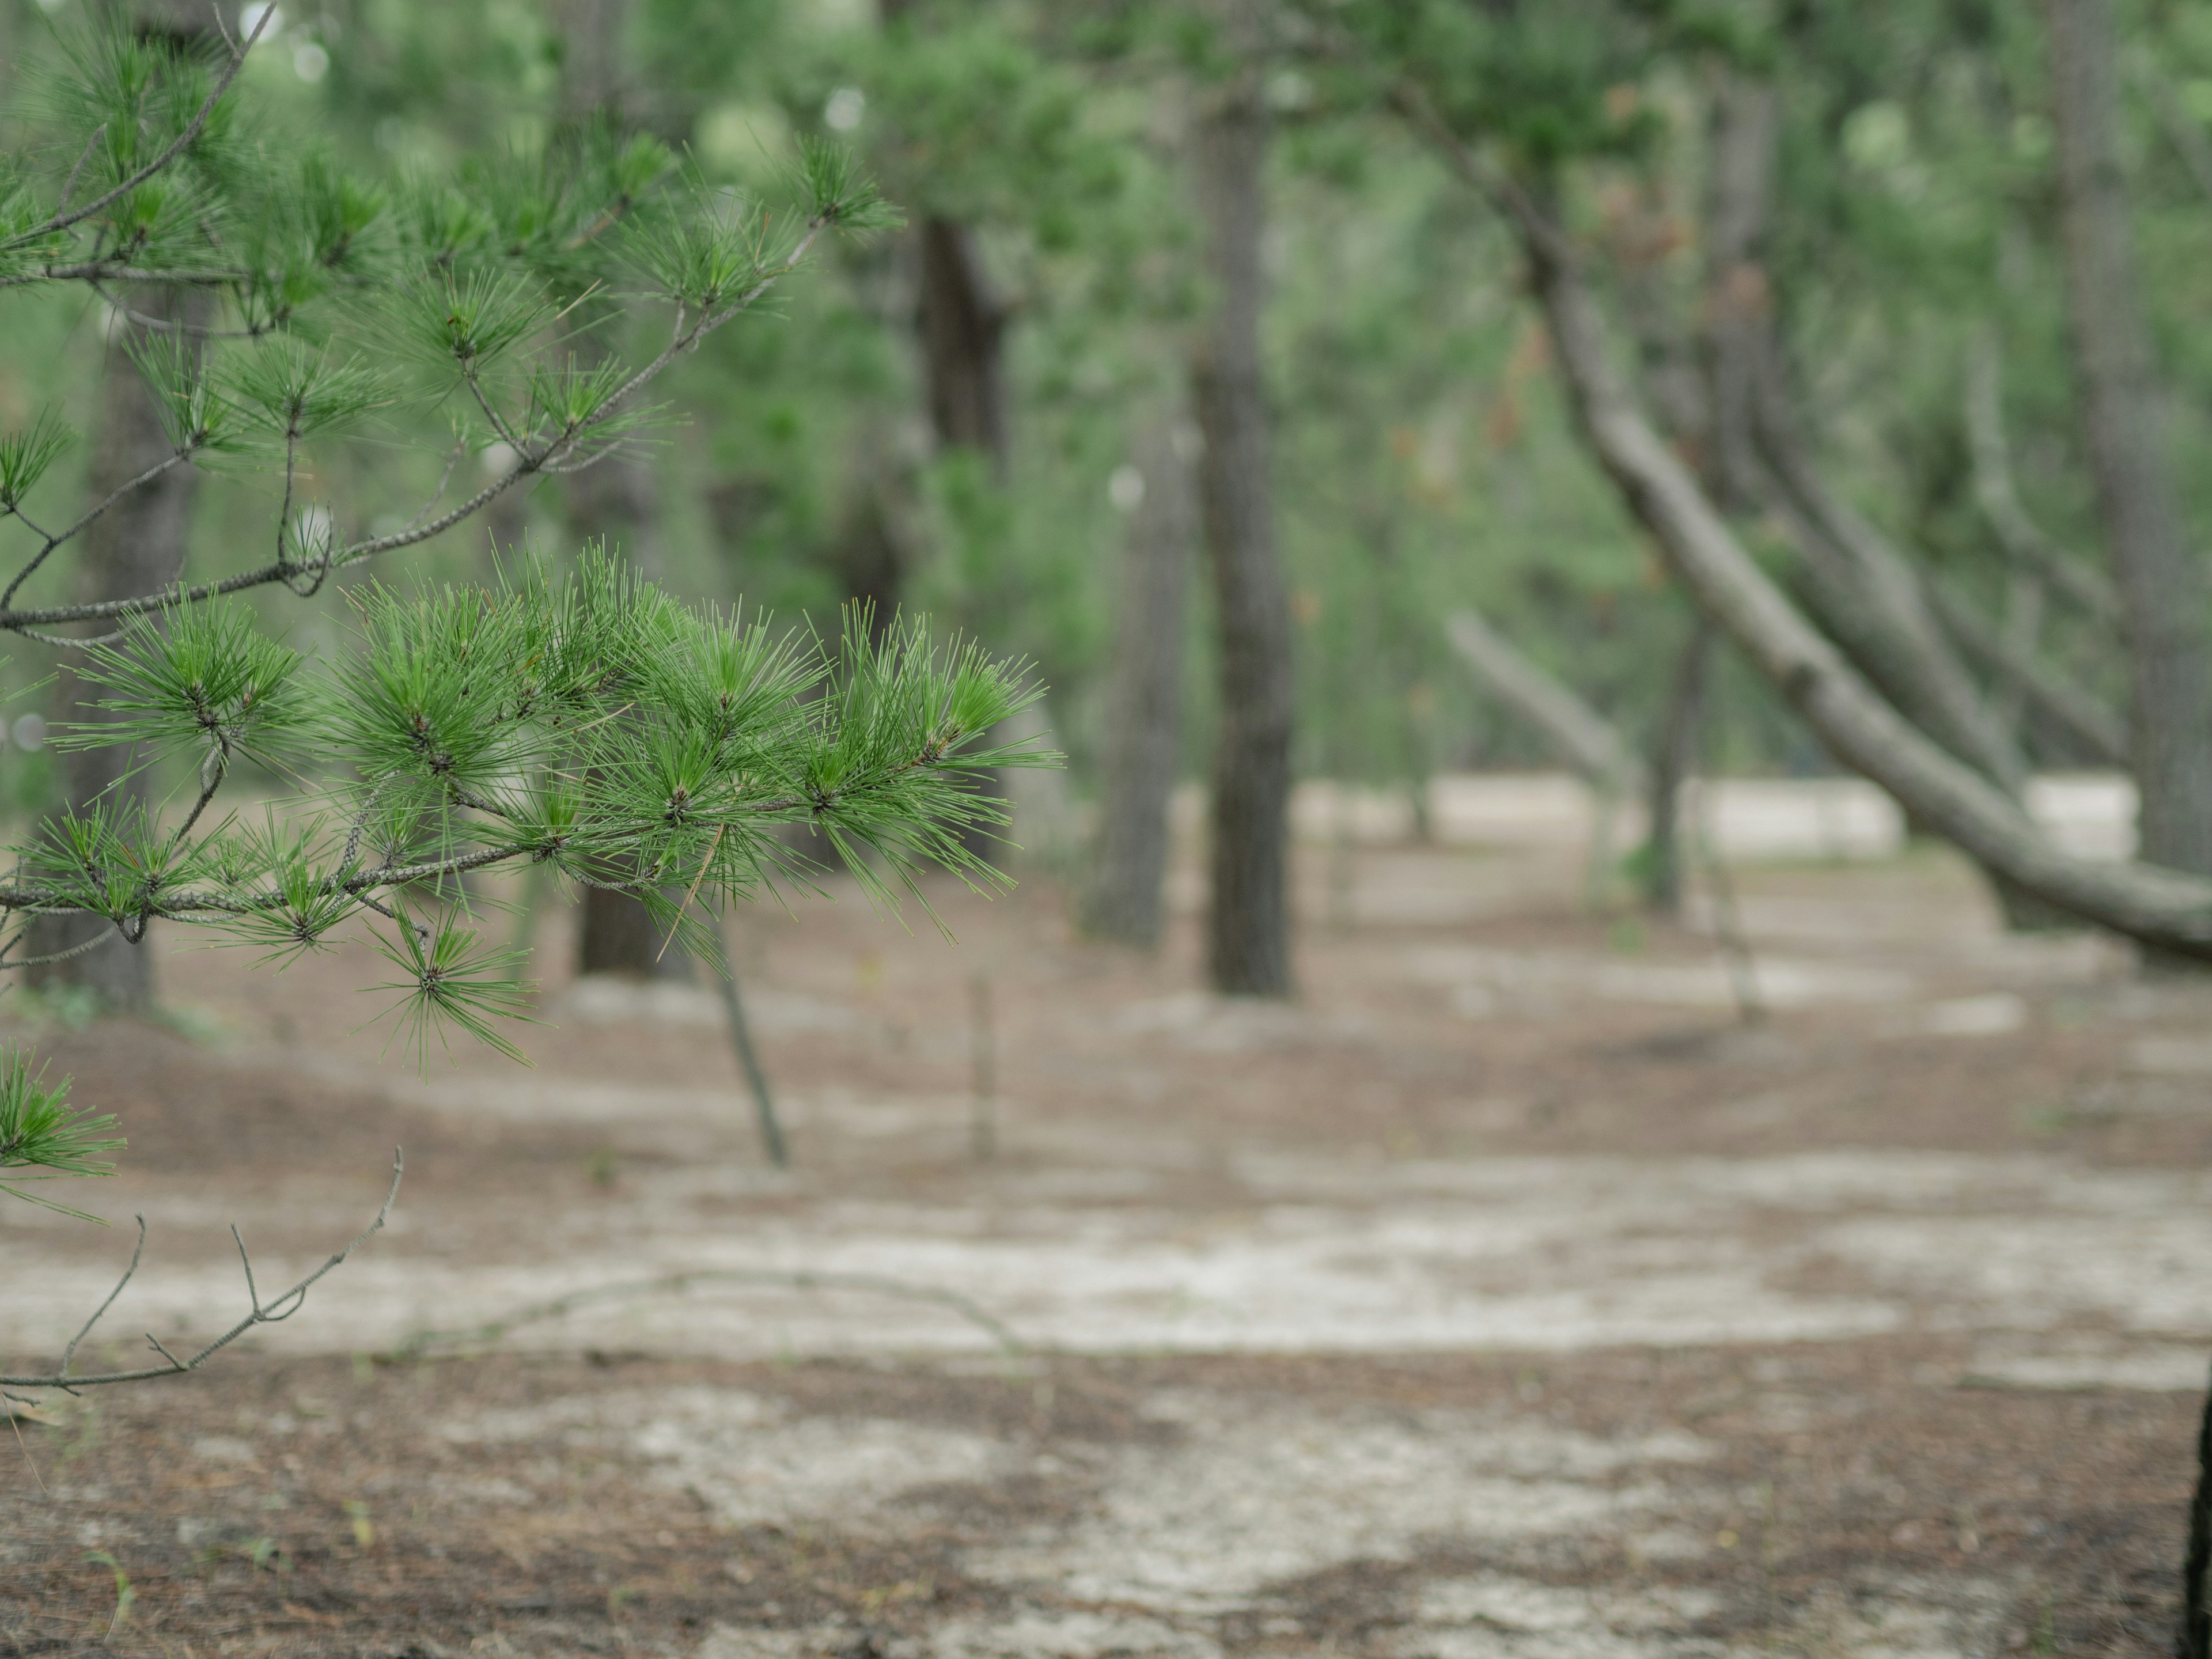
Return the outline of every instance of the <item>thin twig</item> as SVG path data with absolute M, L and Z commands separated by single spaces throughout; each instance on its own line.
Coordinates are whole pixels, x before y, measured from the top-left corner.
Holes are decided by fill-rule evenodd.
M 536 453 L 525 452 L 516 465 L 454 508 L 428 522 L 336 550 L 318 562 L 324 570 L 349 568 L 376 556 L 428 540 L 472 515 L 523 479 L 566 460 L 593 430 L 616 416 L 621 404 L 686 351 L 695 350 L 707 336 L 749 309 L 783 277 L 797 269 L 830 221 L 817 217 L 787 259 L 720 311 L 703 315 L 692 329 L 630 377 L 590 416 Z M 34 627 L 153 613 L 288 580 L 301 568 L 281 558 L 277 562 L 189 587 L 179 586 L 130 598 L 16 611 L 6 609 L 6 597 L 0 594 L 0 630 L 26 633 Z M 103 274 L 90 267 L 72 273 L 80 276 Z
M 149 1333 L 147 1340 L 169 1362 L 162 1366 L 82 1376 L 70 1374 L 67 1355 L 60 1371 L 33 1376 L 0 1376 L 0 1387 L 76 1389 L 145 1381 L 191 1372 L 255 1326 L 288 1319 L 303 1305 L 307 1291 L 320 1279 L 343 1263 L 386 1224 L 404 1177 L 404 1157 L 395 1149 L 392 1180 L 381 1206 L 368 1226 L 349 1243 L 270 1303 L 262 1304 L 253 1286 L 251 1267 L 235 1226 L 233 1230 L 245 1266 L 253 1306 L 248 1315 L 185 1359 L 179 1359 Z M 139 1257 L 135 1251 L 130 1271 L 76 1340 L 81 1341 L 136 1270 Z M 69 1352 L 72 1356 L 77 1342 L 72 1342 Z
M 0 610 L 4 610 L 24 582 L 35 573 L 55 549 L 75 538 L 126 495 L 154 481 L 176 465 L 190 459 L 193 447 L 186 445 L 117 487 L 65 530 L 46 536 L 45 545 L 16 574 L 4 591 L 0 591 Z
M 92 938 L 78 945 L 57 951 L 0 963 L 0 969 L 13 970 L 37 965 L 45 965 L 72 959 L 88 953 L 121 936 L 117 929 L 106 927 Z
M 132 1257 L 125 1272 L 107 1297 L 92 1314 L 65 1349 L 61 1369 L 64 1374 L 70 1369 L 76 1349 L 98 1322 L 108 1310 L 137 1271 L 142 1257 L 146 1235 L 146 1225 L 143 1213 L 135 1217 L 138 1231 Z
M 109 125 L 103 121 L 94 129 L 65 179 L 60 191 L 57 204 L 58 210 L 66 210 L 69 199 L 73 193 L 78 177 Z

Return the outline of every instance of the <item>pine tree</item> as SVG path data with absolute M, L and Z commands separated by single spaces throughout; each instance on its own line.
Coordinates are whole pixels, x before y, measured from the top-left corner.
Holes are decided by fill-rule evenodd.
M 1043 757 L 990 747 L 988 732 L 1035 696 L 1024 667 L 933 636 L 923 621 L 851 614 L 839 639 L 779 634 L 762 620 L 680 604 L 599 546 L 570 561 L 523 556 L 483 586 L 440 586 L 378 571 L 522 485 L 619 460 L 657 417 L 647 397 L 656 379 L 799 268 L 825 236 L 888 228 L 898 218 L 842 150 L 808 144 L 786 206 L 737 199 L 685 177 L 657 141 L 595 125 L 442 178 L 360 179 L 258 127 L 234 90 L 254 35 L 210 43 L 94 30 L 60 37 L 40 100 L 47 123 L 0 164 L 0 290 L 88 292 L 139 330 L 131 356 L 161 416 L 168 453 L 118 488 L 72 507 L 57 467 L 72 436 L 51 411 L 0 439 L 0 517 L 22 549 L 0 601 L 0 629 L 64 655 L 85 716 L 57 731 L 61 747 L 120 755 L 120 778 L 185 780 L 166 799 L 116 790 L 52 816 L 18 847 L 0 893 L 0 968 L 26 968 L 32 928 L 70 927 L 70 951 L 131 949 L 155 926 L 202 928 L 277 967 L 364 929 L 388 965 L 389 1015 L 418 1060 L 459 1033 L 517 1054 L 510 1025 L 529 1013 L 521 959 L 482 936 L 467 872 L 540 865 L 574 886 L 635 893 L 676 944 L 708 942 L 707 918 L 777 882 L 809 885 L 836 860 L 887 903 L 913 895 L 927 866 L 987 885 L 998 878 L 969 848 L 972 830 L 1005 819 L 976 777 Z M 276 502 L 265 560 L 222 574 L 58 602 L 35 598 L 94 531 L 174 473 L 216 469 L 263 471 Z M 100 1172 L 120 1140 L 17 1048 L 0 1056 L 0 1170 L 16 1181 Z M 425 411 L 443 412 L 452 428 L 438 489 L 395 528 L 387 501 L 327 502 L 311 495 L 337 446 L 404 431 Z M 561 296 L 598 286 L 660 313 L 667 343 L 644 362 L 578 350 Z M 350 644 L 316 663 L 268 633 L 246 595 L 266 588 L 307 599 L 349 574 Z M 246 762 L 287 781 L 288 792 L 254 814 L 224 813 L 219 798 Z M 449 501 L 448 487 L 488 453 L 501 463 L 473 493 Z M 824 860 L 793 851 L 792 824 L 811 829 Z

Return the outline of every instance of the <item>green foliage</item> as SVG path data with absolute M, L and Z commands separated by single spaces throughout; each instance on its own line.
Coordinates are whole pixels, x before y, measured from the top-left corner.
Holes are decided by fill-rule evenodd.
M 916 873 L 933 864 L 981 886 L 1000 879 L 965 839 L 1006 823 L 1003 805 L 974 788 L 982 772 L 1051 759 L 1032 748 L 990 746 L 991 729 L 1036 696 L 1021 665 L 993 659 L 971 645 L 933 643 L 924 623 L 894 623 L 875 643 L 862 614 L 834 646 L 677 602 L 595 550 L 570 569 L 529 565 L 496 587 L 368 588 L 357 596 L 359 647 L 319 673 L 256 631 L 243 606 L 187 605 L 164 628 L 137 620 L 80 667 L 111 720 L 67 732 L 71 744 L 130 743 L 199 761 L 203 796 L 212 794 L 234 753 L 285 763 L 316 755 L 319 778 L 280 814 L 165 832 L 137 806 L 94 805 L 56 816 L 15 852 L 20 874 L 0 900 L 16 917 L 72 913 L 102 918 L 133 939 L 154 919 L 204 929 L 280 963 L 360 925 L 405 977 L 388 983 L 409 1048 L 426 1060 L 431 1037 L 455 1029 L 520 1057 L 498 1025 L 527 1005 L 516 957 L 478 940 L 459 875 L 501 864 L 544 864 L 570 881 L 637 892 L 674 933 L 695 903 L 712 913 L 776 879 L 807 885 L 828 867 L 775 838 L 777 825 L 807 825 L 878 898 L 920 894 Z
M 49 624 L 96 622 L 112 632 L 76 644 L 83 705 L 101 718 L 57 726 L 57 748 L 127 748 L 130 773 L 191 779 L 173 811 L 121 790 L 49 815 L 19 845 L 0 896 L 1 969 L 40 919 L 73 918 L 84 948 L 131 948 L 156 921 L 283 962 L 363 932 L 394 972 L 375 989 L 418 1063 L 456 1031 L 520 1059 L 507 1030 L 532 1003 L 521 955 L 486 943 L 467 872 L 514 865 L 645 897 L 679 945 L 701 943 L 699 919 L 774 882 L 806 884 L 849 859 L 872 894 L 910 893 L 925 863 L 984 885 L 999 878 L 968 845 L 1005 812 L 973 787 L 982 772 L 1043 758 L 993 749 L 990 727 L 1033 695 L 1024 670 L 899 622 L 875 645 L 864 626 L 834 642 L 678 601 L 596 548 L 568 568 L 526 559 L 490 584 L 351 587 L 354 637 L 313 663 L 273 635 L 242 592 L 281 585 L 306 594 L 336 571 L 438 535 L 519 483 L 592 466 L 666 416 L 646 387 L 838 234 L 893 228 L 900 219 L 848 152 L 810 140 L 782 185 L 743 199 L 676 171 L 668 145 L 602 118 L 517 133 L 496 152 L 388 177 L 349 167 L 332 143 L 295 144 L 245 117 L 228 88 L 241 62 L 225 43 L 139 35 L 111 21 L 67 24 L 25 73 L 40 80 L 24 145 L 0 160 L 0 289 L 94 296 L 151 395 L 173 453 L 34 544 L 0 608 L 0 627 L 50 642 Z M 269 475 L 259 500 L 276 519 L 274 561 L 181 586 L 10 611 L 16 590 L 131 491 L 176 467 L 216 461 Z M 442 404 L 455 440 L 446 470 L 482 454 L 497 476 L 449 506 L 442 481 L 410 520 L 380 514 L 365 535 L 307 496 L 361 478 L 354 456 L 393 447 Z M 88 1175 L 118 1142 L 12 1051 L 0 1069 L 0 1167 Z M 0 517 L 15 517 L 70 441 L 54 407 L 0 440 Z M 611 338 L 578 350 L 579 333 L 608 327 L 620 295 L 671 318 L 669 344 L 639 363 Z M 251 819 L 210 810 L 242 761 L 277 778 L 279 796 Z M 817 836 L 821 858 L 793 849 L 777 832 L 797 824 Z
M 30 427 L 0 438 L 0 510 L 13 512 L 75 438 L 53 409 L 44 410 Z
M 33 1071 L 30 1059 L 20 1047 L 9 1044 L 0 1054 L 0 1171 L 36 1170 L 28 1179 L 106 1175 L 113 1170 L 106 1155 L 122 1149 L 125 1140 L 112 1133 L 116 1122 L 111 1115 L 94 1115 L 69 1104 L 69 1078 L 49 1088 L 43 1083 L 44 1069 Z M 15 1185 L 0 1182 L 0 1192 L 82 1218 L 82 1214 Z

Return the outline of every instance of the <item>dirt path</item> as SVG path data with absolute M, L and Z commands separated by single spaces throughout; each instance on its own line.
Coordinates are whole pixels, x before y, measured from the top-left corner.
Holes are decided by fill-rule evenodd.
M 2212 1307 L 2212 992 L 2134 981 L 2118 952 L 2086 939 L 2006 939 L 1968 877 L 1938 856 L 1753 872 L 1743 890 L 1769 1020 L 1748 1029 L 1702 933 L 1577 913 L 1574 860 L 1537 849 L 1364 850 L 1349 888 L 1314 858 L 1295 1009 L 1224 1006 L 1200 995 L 1188 920 L 1158 963 L 1072 942 L 1048 883 L 996 908 L 947 900 L 958 948 L 844 903 L 744 920 L 739 965 L 793 1129 L 794 1172 L 763 1169 L 711 997 L 550 983 L 529 1073 L 471 1054 L 422 1079 L 317 999 L 376 975 L 334 961 L 258 976 L 221 953 L 173 960 L 166 981 L 198 1035 L 106 1024 L 43 1037 L 83 1097 L 118 1109 L 134 1145 L 102 1210 L 149 1217 L 151 1263 L 114 1317 L 114 1352 L 234 1317 L 242 1294 L 224 1223 L 240 1220 L 266 1279 L 317 1258 L 373 1209 L 391 1146 L 406 1144 L 410 1176 L 392 1228 L 290 1324 L 192 1383 L 61 1406 L 0 1474 L 0 1651 L 64 1651 L 108 1637 L 122 1570 L 136 1597 L 112 1645 L 155 1652 L 1023 1656 L 1345 1654 L 1395 1659 L 1784 1651 L 1893 1656 L 2162 1650 Z M 945 1304 L 873 1289 L 725 1285 L 608 1305 L 514 1332 L 502 1354 L 390 1366 L 368 1358 L 416 1329 L 459 1327 L 574 1290 L 696 1269 L 829 1273 L 957 1291 L 1017 1334 L 1018 1355 Z M 127 1240 L 1 1207 L 0 1352 L 47 1353 L 106 1288 Z M 983 975 L 998 1034 L 997 1158 L 971 1156 L 971 1008 Z

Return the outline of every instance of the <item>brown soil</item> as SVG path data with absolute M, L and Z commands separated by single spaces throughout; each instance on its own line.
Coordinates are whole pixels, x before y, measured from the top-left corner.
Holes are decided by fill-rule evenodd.
M 993 908 L 946 896 L 958 947 L 846 902 L 750 915 L 736 928 L 740 970 L 793 1129 L 794 1172 L 763 1169 L 726 1042 L 702 994 L 547 989 L 528 1074 L 473 1053 L 418 1075 L 351 1011 L 374 969 L 344 957 L 258 975 L 222 952 L 167 960 L 164 986 L 198 1035 L 125 1022 L 42 1031 L 41 1046 L 132 1138 L 102 1212 L 149 1218 L 149 1267 L 102 1330 L 100 1364 L 234 1318 L 243 1297 L 225 1222 L 240 1219 L 265 1281 L 307 1268 L 372 1212 L 395 1143 L 409 1170 L 394 1223 L 285 1325 L 258 1334 L 189 1381 L 61 1398 L 0 1452 L 0 1653 L 884 1655 L 1504 1656 L 2147 1653 L 2167 1648 L 2212 1298 L 2212 993 L 2136 977 L 2120 951 L 2085 939 L 2005 939 L 1971 880 L 1946 858 L 1750 872 L 1742 896 L 1773 1010 L 1747 1026 L 1702 932 L 1577 909 L 1571 866 L 1516 854 L 1395 848 L 1362 852 L 1348 919 L 1313 867 L 1294 1011 L 1222 1006 L 1201 997 L 1189 917 L 1157 963 L 1073 940 L 1048 882 Z M 737 1285 L 615 1304 L 516 1330 L 501 1350 L 392 1364 L 374 1357 L 414 1329 L 464 1326 L 554 1294 L 691 1267 L 868 1274 L 973 1297 L 1023 1339 L 1017 1354 L 941 1305 L 891 1293 Z M 0 1208 L 6 1370 L 52 1356 L 128 1252 L 128 1236 Z M 996 1030 L 996 1158 L 971 1153 L 973 1007 L 984 979 Z M 545 918 L 544 961 L 564 957 L 563 919 Z

